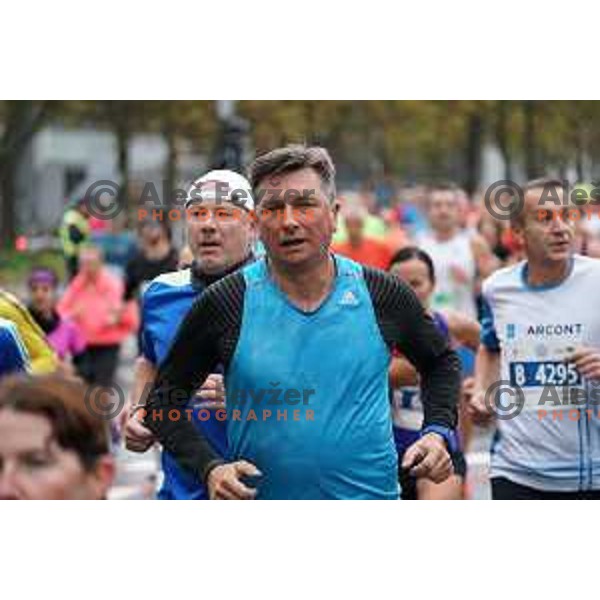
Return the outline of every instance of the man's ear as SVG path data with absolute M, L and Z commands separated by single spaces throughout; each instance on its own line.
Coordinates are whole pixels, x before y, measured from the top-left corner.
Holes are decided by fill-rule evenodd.
M 341 204 L 340 203 L 336 198 L 331 205 L 331 209 L 333 217 L 333 231 L 337 233 L 338 227 L 338 222 Z
M 112 485 L 116 475 L 116 466 L 114 458 L 108 454 L 99 459 L 92 475 L 92 493 L 94 499 L 106 499 L 110 488 Z
M 510 223 L 510 230 L 515 239 L 520 247 L 524 249 L 525 242 L 525 238 L 524 223 L 520 220 Z

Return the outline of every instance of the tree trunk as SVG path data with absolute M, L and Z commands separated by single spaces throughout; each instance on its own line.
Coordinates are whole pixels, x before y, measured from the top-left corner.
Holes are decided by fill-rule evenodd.
M 116 128 L 117 146 L 117 152 L 118 170 L 120 178 L 119 199 L 120 205 L 126 207 L 126 213 L 129 214 L 131 208 L 129 205 L 129 154 L 128 149 L 130 133 L 127 127 L 121 125 Z
M 495 135 L 498 146 L 504 161 L 504 178 L 507 180 L 512 180 L 512 160 L 508 143 L 507 122 L 508 113 L 507 112 L 507 101 L 497 101 L 497 109 Z
M 466 151 L 466 176 L 465 187 L 468 194 L 471 195 L 475 192 L 479 183 L 481 162 L 481 157 L 483 133 L 483 120 L 481 115 L 477 112 L 469 115 L 468 126 L 468 135 Z
M 13 247 L 16 235 L 15 193 L 17 193 L 16 184 L 17 170 L 23 155 L 34 135 L 44 123 L 49 113 L 50 102 L 43 102 L 36 107 L 33 101 L 7 101 L 7 113 L 5 130 L 0 140 L 0 246 Z
M 14 205 L 14 194 L 15 190 L 14 179 L 14 169 L 12 165 L 4 163 L 0 173 L 0 248 L 11 248 L 14 244 L 16 233 L 16 229 Z
M 172 123 L 168 120 L 164 130 L 164 134 L 168 149 L 167 160 L 165 167 L 165 197 L 162 199 L 168 209 L 173 205 L 173 194 L 177 181 L 177 165 L 178 161 L 177 142 L 177 137 Z
M 535 116 L 536 108 L 535 101 L 523 101 L 524 127 L 524 138 L 523 138 L 526 173 L 528 180 L 534 179 L 539 176 L 538 164 L 537 159 L 538 159 L 537 152 L 538 152 L 535 125 Z
M 576 134 L 576 150 L 575 154 L 576 170 L 578 182 L 583 182 L 585 177 L 584 170 L 584 164 L 585 146 L 586 148 L 585 139 L 585 134 L 582 128 L 578 126 Z

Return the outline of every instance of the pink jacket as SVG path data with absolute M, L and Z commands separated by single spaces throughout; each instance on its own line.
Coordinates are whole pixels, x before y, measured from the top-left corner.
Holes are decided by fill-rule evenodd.
M 90 282 L 83 274 L 78 274 L 72 281 L 67 288 L 57 307 L 59 314 L 63 317 L 69 318 L 77 324 L 84 334 L 88 346 L 102 346 L 120 343 L 139 327 L 139 314 L 137 303 L 133 300 L 127 303 L 123 304 L 123 282 L 106 269 L 102 269 L 94 282 Z M 119 314 L 119 320 L 115 323 L 115 313 Z

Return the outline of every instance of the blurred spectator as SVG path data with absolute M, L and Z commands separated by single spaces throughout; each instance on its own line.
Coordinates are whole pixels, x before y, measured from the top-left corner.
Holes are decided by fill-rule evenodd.
M 56 375 L 48 375 L 35 377 L 23 375 L 6 378 L 0 385 L 0 499 L 105 499 L 115 474 L 115 463 L 110 453 L 108 423 L 85 407 L 86 387 L 81 382 Z
M 177 270 L 179 259 L 178 253 L 171 243 L 170 229 L 160 220 L 147 220 L 141 222 L 138 227 L 138 248 L 135 254 L 128 262 L 125 269 L 125 301 L 140 297 L 149 283 L 156 277 L 164 273 Z
M 344 192 L 340 197 L 341 206 L 344 211 L 353 208 L 363 207 L 364 215 L 364 235 L 370 239 L 384 240 L 387 234 L 387 229 L 385 221 L 379 216 L 371 213 L 369 207 L 375 207 L 374 198 L 372 194 L 359 194 L 355 192 Z M 346 242 L 348 238 L 345 222 L 342 220 L 338 222 L 338 226 L 333 238 L 334 244 Z
M 507 264 L 514 264 L 526 259 L 525 249 L 521 240 L 516 236 L 511 228 L 507 227 L 502 233 L 501 238 L 501 243 L 508 250 Z
M 392 254 L 408 245 L 409 241 L 407 233 L 400 223 L 400 212 L 398 207 L 386 209 L 382 214 L 382 215 L 387 225 L 386 243 Z
M 481 218 L 478 228 L 479 232 L 486 241 L 488 245 L 497 258 L 504 264 L 508 259 L 511 251 L 503 244 L 503 234 L 505 230 L 504 222 L 497 219 L 486 213 Z
M 57 299 L 58 277 L 52 269 L 38 267 L 31 271 L 28 281 L 29 292 L 30 296 L 28 308 L 32 316 L 45 334 L 48 341 L 62 363 L 61 368 L 65 374 L 74 374 L 73 366 L 80 364 L 85 347 L 85 339 L 81 330 L 74 322 L 66 318 L 61 317 L 56 309 Z
M 389 247 L 383 242 L 379 240 L 366 237 L 365 226 L 367 214 L 364 208 L 359 206 L 350 206 L 345 209 L 344 216 L 344 221 L 347 234 L 347 241 L 333 245 L 334 251 L 359 263 L 381 269 L 387 269 L 391 258 L 392 253 Z
M 111 221 L 106 219 L 101 219 L 92 216 L 89 220 L 90 231 L 94 233 L 100 233 L 109 232 L 111 228 L 110 225 Z
M 80 272 L 69 285 L 58 305 L 58 311 L 61 316 L 72 319 L 83 331 L 87 346 L 80 364 L 80 373 L 90 383 L 108 386 L 113 383 L 118 361 L 120 345 L 139 325 L 139 314 L 137 304 L 133 301 L 123 302 L 123 282 L 104 266 L 101 251 L 93 246 L 82 249 L 80 256 Z
M 0 379 L 6 375 L 29 370 L 29 357 L 15 325 L 10 321 L 0 318 Z
M 600 258 L 600 230 L 598 227 L 600 223 L 600 214 L 598 206 L 588 205 L 581 214 L 581 218 L 575 222 L 575 247 L 577 252 L 583 255 L 595 258 Z
M 78 271 L 79 265 L 79 255 L 82 247 L 89 242 L 90 236 L 90 215 L 85 198 L 79 198 L 69 204 L 64 214 L 60 228 L 59 233 L 69 279 L 74 278 Z
M 460 229 L 467 230 L 473 233 L 477 230 L 478 219 L 477 214 L 473 207 L 466 191 L 458 187 L 456 191 L 456 196 L 458 208 L 458 221 Z
M 45 337 L 44 333 L 37 324 L 29 312 L 18 299 L 4 290 L 0 289 L 0 317 L 12 322 L 17 328 L 20 338 L 24 344 L 31 361 L 31 369 L 33 373 L 46 373 L 55 371 L 58 366 L 58 359 Z
M 476 296 L 479 280 L 486 277 L 498 267 L 498 261 L 491 251 L 486 241 L 480 234 L 470 232 L 461 227 L 461 211 L 459 198 L 460 194 L 453 185 L 441 185 L 431 191 L 427 205 L 427 215 L 431 229 L 431 233 L 420 236 L 417 240 L 418 245 L 430 255 L 434 263 L 437 275 L 435 292 L 432 301 L 432 308 L 436 310 L 451 309 L 458 311 L 470 318 L 477 318 Z
M 415 237 L 427 231 L 429 227 L 425 214 L 426 196 L 427 192 L 423 186 L 402 189 L 400 197 L 402 199 L 397 207 L 400 222 L 412 238 Z

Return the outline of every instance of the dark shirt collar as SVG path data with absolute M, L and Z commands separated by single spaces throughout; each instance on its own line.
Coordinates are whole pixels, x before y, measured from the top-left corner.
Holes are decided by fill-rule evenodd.
M 59 326 L 60 322 L 60 317 L 56 311 L 53 311 L 50 318 L 46 318 L 42 313 L 37 311 L 32 305 L 28 305 L 28 309 L 34 319 L 43 331 L 47 335 L 51 333 Z
M 242 261 L 231 266 L 224 271 L 214 274 L 207 274 L 202 272 L 201 265 L 195 261 L 191 264 L 191 279 L 193 287 L 204 288 L 218 281 L 228 275 L 236 271 L 247 264 L 253 262 L 254 258 L 253 254 L 251 253 Z

